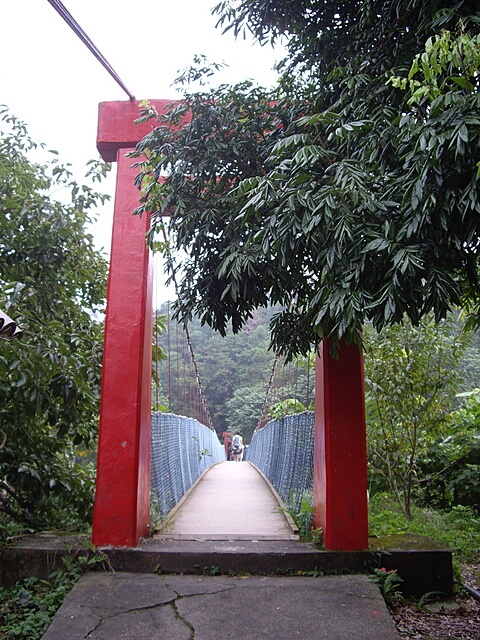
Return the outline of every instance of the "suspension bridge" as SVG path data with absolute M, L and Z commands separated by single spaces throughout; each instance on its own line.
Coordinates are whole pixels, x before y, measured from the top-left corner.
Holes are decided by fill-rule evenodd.
M 151 411 L 159 408 L 158 383 L 152 388 L 153 281 L 150 258 L 145 241 L 149 221 L 131 215 L 139 195 L 132 189 L 133 173 L 124 146 L 134 133 L 123 132 L 116 154 L 118 173 L 111 260 L 107 300 L 96 490 L 92 539 L 118 573 L 85 575 L 58 611 L 43 640 L 125 637 L 216 638 L 232 637 L 289 639 L 295 635 L 305 638 L 348 638 L 354 635 L 360 640 L 399 638 L 377 587 L 365 576 L 326 576 L 319 582 L 305 576 L 330 571 L 365 573 L 375 554 L 368 552 L 366 450 L 362 359 L 357 347 L 341 345 L 337 359 L 331 357 L 329 343 L 323 343 L 315 359 L 315 412 L 291 413 L 270 421 L 269 408 L 277 403 L 294 410 L 299 386 L 297 373 L 280 398 L 275 396 L 277 375 L 290 379 L 275 360 L 262 412 L 243 462 L 229 460 L 230 435 L 224 431 L 222 443 L 213 427 L 190 337 L 184 332 L 188 362 L 194 370 L 181 381 L 169 375 L 167 385 L 168 411 Z M 313 509 L 313 527 L 322 528 L 326 553 L 299 541 L 297 528 L 288 513 L 301 514 L 305 500 Z M 418 565 L 402 568 L 405 583 L 419 587 Z M 374 560 L 398 565 L 400 556 L 380 551 Z M 438 558 L 424 583 L 438 587 Z M 107 137 L 105 158 L 110 160 L 117 128 Z M 150 526 L 151 508 L 161 518 L 160 526 Z M 310 406 L 310 374 L 302 404 Z M 451 577 L 451 562 L 442 571 L 447 580 Z M 244 581 L 238 575 L 246 572 L 254 574 Z M 107 111 L 125 108 L 110 104 Z
M 341 344 L 335 358 L 325 340 L 315 355 L 315 381 L 299 384 L 297 373 L 292 381 L 277 360 L 272 368 L 263 409 L 243 462 L 229 461 L 229 433 L 215 433 L 188 330 L 181 334 L 187 345 L 180 350 L 187 356 L 164 385 L 168 399 L 166 411 L 159 411 L 158 375 L 155 371 L 152 395 L 153 273 L 151 256 L 145 240 L 150 220 L 132 215 L 140 197 L 134 183 L 136 170 L 127 154 L 149 130 L 134 125 L 140 107 L 132 101 L 100 104 L 98 146 L 105 160 L 117 162 L 117 184 L 108 287 L 100 409 L 100 421 L 92 541 L 114 571 L 87 573 L 68 596 L 42 640 L 126 638 L 218 638 L 231 637 L 288 639 L 293 637 L 377 640 L 399 637 L 377 587 L 364 575 L 328 575 L 315 582 L 309 577 L 330 573 L 365 573 L 375 566 L 400 571 L 405 592 L 419 597 L 428 591 L 451 593 L 453 581 L 451 552 L 413 540 L 414 549 L 369 547 L 367 511 L 366 444 L 362 357 L 357 346 Z M 86 553 L 77 540 L 46 536 L 14 543 L 0 553 L 0 580 L 6 582 L 30 575 L 47 578 L 66 552 Z M 297 527 L 322 529 L 323 549 L 299 540 Z M 306 390 L 301 403 L 308 407 L 314 394 L 314 411 L 295 412 L 299 388 Z M 276 396 L 278 374 L 289 381 L 281 396 Z M 271 406 L 282 405 L 288 414 L 272 418 Z M 157 109 L 167 108 L 165 101 L 155 101 Z M 194 369 L 186 375 L 186 362 Z M 180 368 L 185 371 L 184 380 L 179 379 Z M 288 514 L 296 514 L 296 525 Z
M 250 446 L 241 448 L 241 454 L 235 456 L 232 451 L 232 431 L 223 431 L 221 443 L 213 425 L 189 328 L 173 321 L 169 302 L 161 309 L 167 312 L 155 318 L 156 325 L 159 319 L 165 330 L 159 338 L 167 358 L 156 361 L 154 368 L 153 406 L 160 410 L 153 411 L 151 424 L 152 440 L 152 507 L 162 524 L 155 537 L 180 539 L 215 540 L 269 539 L 274 540 L 298 539 L 298 531 L 291 514 L 300 515 L 303 502 L 309 505 L 311 514 L 313 457 L 313 412 L 294 413 L 310 405 L 312 384 L 311 357 L 284 366 L 278 353 L 274 358 L 262 407 Z M 278 410 L 286 414 L 280 419 L 270 419 Z M 244 457 L 248 464 L 232 464 L 232 460 L 241 461 Z
M 153 507 L 164 522 L 154 537 L 179 539 L 210 540 L 298 540 L 298 529 L 290 514 L 300 514 L 302 501 L 312 502 L 313 445 L 313 412 L 305 412 L 269 422 L 255 432 L 243 462 L 232 461 L 229 452 L 231 445 L 231 433 L 223 432 L 224 441 L 222 445 L 215 432 L 195 419 L 168 413 L 152 413 L 152 485 Z
M 309 406 L 311 399 L 311 358 L 283 367 L 278 354 L 274 358 L 263 404 L 252 440 L 247 448 L 243 446 L 241 455 L 234 456 L 232 449 L 232 431 L 221 433 L 222 443 L 214 429 L 189 329 L 173 321 L 168 302 L 166 315 L 165 330 L 160 337 L 167 356 L 166 360 L 156 360 L 154 371 L 153 406 L 164 410 L 151 412 L 152 460 L 151 471 L 153 512 L 162 523 L 155 532 L 156 539 L 231 540 L 298 540 L 298 528 L 292 516 L 301 513 L 302 502 L 312 505 L 313 444 L 313 411 L 294 414 L 295 410 Z M 269 419 L 270 414 L 280 408 L 287 414 L 280 419 Z
M 117 163 L 117 178 L 108 287 L 102 376 L 97 474 L 92 539 L 96 546 L 136 547 L 141 539 L 152 537 L 151 500 L 158 501 L 162 518 L 167 516 L 162 500 L 172 509 L 205 470 L 201 465 L 219 461 L 212 452 L 222 449 L 220 443 L 199 444 L 200 450 L 192 456 L 191 445 L 201 443 L 205 429 L 214 433 L 204 398 L 199 372 L 192 356 L 193 376 L 198 388 L 190 394 L 201 413 L 192 417 L 201 425 L 182 442 L 167 439 L 193 428 L 188 420 L 173 426 L 181 411 L 172 412 L 171 423 L 158 436 L 156 419 L 152 417 L 153 260 L 145 240 L 150 224 L 149 218 L 131 215 L 139 203 L 139 193 L 135 184 L 137 169 L 129 154 L 140 140 L 154 128 L 155 121 L 136 123 L 140 116 L 139 103 L 132 101 L 100 103 L 97 146 L 104 160 Z M 357 346 L 341 344 L 337 356 L 332 357 L 329 343 L 324 340 L 315 357 L 315 412 L 292 423 L 265 424 L 266 415 L 259 416 L 259 427 L 245 458 L 260 471 L 282 501 L 273 511 L 299 512 L 298 505 L 309 492 L 313 509 L 313 526 L 322 530 L 326 549 L 358 550 L 368 548 L 366 445 L 362 356 Z M 212 523 L 223 489 L 221 480 L 204 510 Z M 149 102 L 160 114 L 169 108 L 171 101 L 153 100 Z M 191 468 L 197 458 L 201 463 L 194 472 Z M 262 532 L 249 532 L 253 539 Z M 247 498 L 254 505 L 254 494 Z M 192 343 L 186 335 L 189 351 Z M 203 535 L 220 535 L 204 531 Z
M 169 375 L 167 411 L 157 411 L 159 403 L 152 390 L 153 280 L 152 260 L 145 241 L 150 221 L 132 215 L 139 198 L 134 182 L 135 170 L 127 154 L 146 130 L 133 126 L 140 109 L 134 101 L 126 103 L 105 103 L 100 106 L 98 145 L 105 159 L 118 164 L 104 342 L 96 487 L 92 539 L 115 572 L 89 573 L 80 580 L 57 613 L 43 640 L 125 637 L 216 638 L 232 637 L 289 639 L 293 637 L 380 640 L 399 637 L 378 590 L 366 576 L 326 576 L 317 582 L 307 576 L 339 572 L 364 573 L 374 565 L 400 570 L 407 592 L 419 596 L 430 590 L 452 591 L 451 553 L 437 548 L 417 549 L 419 559 L 401 550 L 369 550 L 367 512 L 366 447 L 362 358 L 357 346 L 341 344 L 334 359 L 328 341 L 321 344 L 315 356 L 315 382 L 304 387 L 314 387 L 314 411 L 292 412 L 270 421 L 271 403 L 295 410 L 299 379 L 289 383 L 288 391 L 275 399 L 276 375 L 285 369 L 274 363 L 260 419 L 243 461 L 229 461 L 229 434 L 224 431 L 222 443 L 213 427 L 190 338 L 184 331 L 192 372 L 181 382 Z M 41 538 L 8 547 L 0 564 L 3 577 L 30 573 L 33 556 L 37 576 L 42 562 L 45 578 L 52 571 L 69 540 L 54 541 L 51 547 Z M 323 530 L 324 551 L 302 542 L 289 513 L 301 515 L 305 501 L 313 511 L 313 519 L 302 524 Z M 152 511 L 161 522 L 151 524 Z M 239 577 L 246 572 L 252 574 L 247 581 Z M 309 391 L 302 404 L 310 406 Z

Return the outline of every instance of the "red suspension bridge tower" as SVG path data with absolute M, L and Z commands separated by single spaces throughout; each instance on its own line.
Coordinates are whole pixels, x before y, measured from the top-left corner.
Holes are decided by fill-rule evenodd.
M 154 120 L 135 126 L 141 110 L 135 100 L 100 103 L 97 146 L 104 160 L 118 163 L 110 267 L 108 283 L 100 414 L 99 445 L 93 527 L 93 543 L 98 546 L 136 547 L 141 538 L 149 536 L 151 369 L 153 271 L 151 257 L 145 239 L 150 220 L 131 215 L 138 205 L 138 191 L 134 184 L 136 169 L 132 168 L 133 160 L 125 157 L 154 126 Z M 365 426 L 363 361 L 359 349 L 353 345 L 341 345 L 338 359 L 331 357 L 328 343 L 323 343 L 317 355 L 314 464 L 314 526 L 323 528 L 325 548 L 329 550 L 366 550 L 368 543 L 366 437 Z M 151 100 L 158 113 L 164 113 L 171 101 Z

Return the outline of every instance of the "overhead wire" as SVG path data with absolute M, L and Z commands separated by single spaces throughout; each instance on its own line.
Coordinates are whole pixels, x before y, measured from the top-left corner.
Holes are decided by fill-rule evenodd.
M 135 100 L 135 97 L 129 90 L 123 82 L 120 77 L 90 38 L 69 12 L 60 0 L 48 0 L 49 3 L 70 27 L 110 75 L 125 92 L 128 96 L 130 100 Z

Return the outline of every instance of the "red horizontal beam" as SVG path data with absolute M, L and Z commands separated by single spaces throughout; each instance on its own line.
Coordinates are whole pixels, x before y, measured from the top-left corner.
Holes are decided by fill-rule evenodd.
M 149 133 L 159 125 L 155 119 L 138 124 L 134 123 L 141 115 L 142 107 L 139 106 L 145 101 L 128 100 L 130 101 L 121 101 L 103 102 L 99 104 L 99 111 L 97 135 L 97 149 L 104 160 L 108 162 L 116 162 L 117 150 L 132 148 Z M 160 114 L 166 114 L 171 106 L 178 104 L 179 101 L 154 99 L 146 101 Z

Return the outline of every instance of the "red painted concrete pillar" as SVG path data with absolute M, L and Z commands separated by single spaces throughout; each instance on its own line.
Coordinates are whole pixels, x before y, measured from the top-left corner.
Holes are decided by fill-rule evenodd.
M 125 158 L 125 154 L 156 126 L 155 120 L 137 123 L 141 110 L 137 101 L 100 102 L 97 138 L 97 148 L 105 161 L 118 163 L 110 268 L 108 284 L 100 410 L 100 425 L 96 488 L 92 539 L 96 546 L 136 546 L 140 538 L 148 535 L 150 499 L 150 447 L 152 310 L 153 269 L 144 236 L 149 228 L 149 219 L 131 215 L 139 203 L 138 189 L 134 186 L 134 178 L 139 170 L 131 167 L 135 160 Z M 151 105 L 160 113 L 164 113 L 172 102 L 168 100 L 150 100 Z
M 319 349 L 316 366 L 315 431 L 314 446 L 314 528 L 322 528 L 325 548 L 329 550 L 359 550 L 368 548 L 367 469 L 363 358 L 358 346 L 341 343 L 337 359 L 330 354 L 330 343 L 324 340 Z
M 144 238 L 150 224 L 147 217 L 132 216 L 132 212 L 138 205 L 139 193 L 133 181 L 138 169 L 131 169 L 134 160 L 124 157 L 129 149 L 119 149 L 117 153 L 117 178 L 110 266 L 108 285 L 101 395 L 96 490 L 93 525 L 93 543 L 98 546 L 136 546 L 140 538 L 148 535 L 150 500 L 150 446 L 152 307 L 153 274 L 151 257 Z

